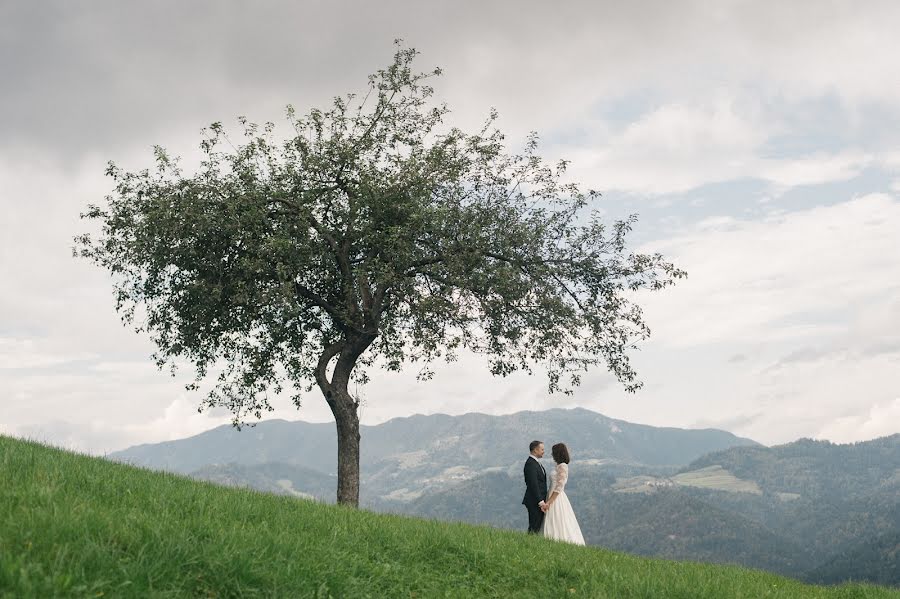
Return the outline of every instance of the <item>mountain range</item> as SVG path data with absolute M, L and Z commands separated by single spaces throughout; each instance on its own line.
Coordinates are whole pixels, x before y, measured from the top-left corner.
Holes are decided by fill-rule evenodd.
M 884 584 L 900 584 L 896 566 L 900 552 L 900 434 L 861 443 L 842 445 L 806 439 L 772 448 L 716 429 L 696 430 L 651 427 L 612 419 L 584 409 L 554 410 L 498 416 L 480 414 L 413 416 L 362 429 L 361 504 L 368 509 L 517 529 L 524 526 L 522 468 L 529 440 L 565 441 L 572 451 L 571 478 L 567 488 L 588 543 L 644 555 L 751 566 L 816 582 L 870 580 Z M 268 492 L 333 501 L 335 485 L 336 444 L 333 425 L 271 420 L 240 431 L 226 425 L 187 439 L 133 447 L 108 456 L 113 459 L 230 485 L 248 486 Z
M 531 439 L 544 440 L 549 450 L 550 444 L 565 440 L 578 463 L 620 468 L 678 468 L 712 451 L 743 445 L 758 446 L 756 442 L 716 429 L 692 430 L 654 427 L 617 420 L 578 407 L 570 410 L 556 409 L 540 412 L 527 411 L 505 416 L 472 413 L 460 416 L 434 415 L 397 418 L 375 426 L 361 426 L 361 503 L 374 507 L 409 502 L 426 493 L 438 491 L 489 472 L 519 470 Z M 216 474 L 208 469 L 230 465 L 251 466 L 273 463 L 295 466 L 332 476 L 336 474 L 336 438 L 333 424 L 269 419 L 239 431 L 227 424 L 186 439 L 138 446 L 110 454 L 110 458 L 142 466 L 192 475 L 202 470 L 207 476 Z
M 900 584 L 897 568 L 887 566 L 900 560 L 900 546 L 896 541 L 900 526 L 900 434 L 862 443 L 841 445 L 807 439 L 776 447 L 744 446 L 711 453 L 672 473 L 650 468 L 640 474 L 613 472 L 603 468 L 572 463 L 567 490 L 588 543 L 643 555 L 722 563 L 736 563 L 813 581 L 869 580 L 883 584 Z M 446 520 L 457 520 L 520 529 L 522 516 L 509 508 L 518 496 L 519 477 L 502 474 L 484 475 L 466 482 L 464 486 L 425 494 L 404 508 L 406 513 Z

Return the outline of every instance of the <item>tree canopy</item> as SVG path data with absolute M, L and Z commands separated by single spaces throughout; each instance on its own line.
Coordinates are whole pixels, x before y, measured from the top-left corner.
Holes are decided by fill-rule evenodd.
M 429 80 L 441 71 L 415 72 L 411 67 L 417 51 L 399 45 L 392 64 L 370 76 L 367 94 L 336 97 L 328 110 L 312 109 L 302 117 L 289 105 L 286 115 L 294 133 L 278 139 L 272 122 L 261 127 L 239 117 L 244 139 L 235 146 L 220 123 L 211 124 L 202 137 L 203 160 L 195 174 L 184 174 L 178 160 L 156 146 L 154 168 L 130 172 L 110 163 L 107 172 L 116 183 L 105 208 L 92 204 L 82 216 L 103 223 L 100 239 L 79 235 L 75 252 L 114 273 L 117 308 L 130 323 L 138 306 L 147 313 L 136 329 L 148 332 L 157 348 L 153 355 L 160 369 L 184 358 L 196 367 L 195 389 L 217 362 L 226 366 L 200 407 L 228 407 L 238 425 L 245 415 L 272 409 L 268 394 L 292 385 L 294 404 L 318 385 L 339 421 L 356 414 L 357 402 L 346 390 L 351 379 L 365 384 L 367 367 L 398 369 L 413 361 L 426 366 L 436 359 L 454 359 L 462 349 L 483 355 L 492 374 L 503 375 L 541 365 L 548 374 L 549 391 L 570 391 L 583 373 L 596 366 L 608 368 L 630 392 L 641 386 L 627 353 L 650 334 L 639 306 L 628 299 L 632 290 L 664 288 L 686 274 L 660 256 L 628 253 L 625 239 L 637 216 L 606 225 L 594 208 L 600 194 L 563 181 L 567 162 L 548 164 L 538 153 L 538 135 L 531 134 L 520 152 L 509 151 L 492 110 L 480 130 L 470 134 L 444 124 L 448 106 L 434 102 Z

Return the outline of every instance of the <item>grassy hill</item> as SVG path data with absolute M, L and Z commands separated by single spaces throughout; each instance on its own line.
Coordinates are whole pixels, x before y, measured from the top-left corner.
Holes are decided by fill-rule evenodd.
M 574 547 L 510 531 L 371 513 L 243 489 L 225 488 L 171 474 L 150 471 L 0 436 L 0 589 L 1 597 L 442 597 L 519 597 L 712 598 L 731 597 L 900 598 L 899 591 L 867 585 L 812 586 L 763 572 L 741 568 L 633 557 L 595 548 Z

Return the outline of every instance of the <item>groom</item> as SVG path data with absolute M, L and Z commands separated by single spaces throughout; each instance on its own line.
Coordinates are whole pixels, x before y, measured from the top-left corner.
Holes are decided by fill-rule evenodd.
M 529 520 L 528 533 L 532 534 L 539 533 L 544 519 L 547 494 L 546 472 L 538 460 L 544 456 L 544 444 L 540 441 L 532 441 L 529 446 L 530 453 L 524 467 L 524 475 L 526 490 L 522 503 L 527 508 Z

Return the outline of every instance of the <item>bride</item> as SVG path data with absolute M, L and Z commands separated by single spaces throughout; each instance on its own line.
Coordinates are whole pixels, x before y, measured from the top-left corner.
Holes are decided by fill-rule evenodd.
M 552 476 L 553 481 L 549 497 L 544 507 L 545 516 L 542 528 L 542 533 L 544 537 L 580 545 L 585 545 L 581 531 L 571 505 L 565 493 L 565 486 L 568 479 L 568 466 L 570 459 L 568 450 L 565 444 L 559 443 L 552 447 L 552 456 L 557 465 Z

